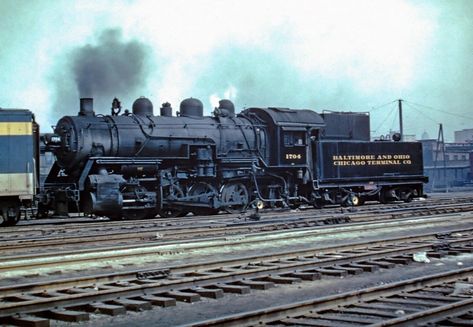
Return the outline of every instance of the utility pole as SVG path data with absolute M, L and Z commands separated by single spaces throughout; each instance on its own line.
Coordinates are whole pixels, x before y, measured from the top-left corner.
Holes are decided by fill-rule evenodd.
M 402 99 L 399 99 L 398 102 L 399 114 L 399 118 L 400 136 L 400 140 L 401 142 L 404 141 L 403 126 L 402 109 Z
M 438 157 L 440 153 L 442 154 L 443 168 L 443 181 L 445 184 L 445 191 L 448 192 L 447 172 L 446 161 L 445 146 L 443 129 L 443 125 L 441 122 L 439 125 L 438 138 L 437 138 L 435 154 L 434 167 L 432 183 L 432 190 L 434 190 L 435 186 L 436 179 L 436 175 L 440 177 L 440 170 L 437 174 L 438 168 L 437 170 Z

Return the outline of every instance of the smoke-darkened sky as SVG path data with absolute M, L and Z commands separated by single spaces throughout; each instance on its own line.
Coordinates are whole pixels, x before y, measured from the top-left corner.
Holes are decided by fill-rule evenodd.
M 77 113 L 79 96 L 94 96 L 96 113 L 109 113 L 112 97 L 119 97 L 126 108 L 131 107 L 133 99 L 143 95 L 151 99 L 157 109 L 162 102 L 170 101 L 176 109 L 181 100 L 190 96 L 200 98 L 204 103 L 206 113 L 210 113 L 220 98 L 230 98 L 238 108 L 253 106 L 278 106 L 322 110 L 371 111 L 373 134 L 379 135 L 398 128 L 395 99 L 404 98 L 404 118 L 405 133 L 420 136 L 425 131 L 435 138 L 439 123 L 444 123 L 447 139 L 452 139 L 454 130 L 473 127 L 473 93 L 471 79 L 473 75 L 473 1 L 467 0 L 323 0 L 289 1 L 263 0 L 132 1 L 0 0 L 0 107 L 32 108 L 45 133 L 62 115 Z

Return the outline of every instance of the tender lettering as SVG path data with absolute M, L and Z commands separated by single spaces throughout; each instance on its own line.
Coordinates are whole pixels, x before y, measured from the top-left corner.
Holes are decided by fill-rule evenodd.
M 332 158 L 334 166 L 367 166 L 390 165 L 412 165 L 411 155 L 407 154 L 378 154 L 376 155 L 333 155 Z

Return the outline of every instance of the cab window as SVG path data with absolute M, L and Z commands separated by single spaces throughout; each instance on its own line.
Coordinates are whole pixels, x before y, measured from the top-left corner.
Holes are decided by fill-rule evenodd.
M 297 146 L 304 146 L 305 144 L 305 132 L 292 131 L 290 132 L 285 132 L 284 135 L 284 146 L 288 147 Z

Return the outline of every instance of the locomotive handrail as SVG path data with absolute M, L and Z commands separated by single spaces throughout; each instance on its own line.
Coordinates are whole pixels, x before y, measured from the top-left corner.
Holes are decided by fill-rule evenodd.
M 275 201 L 280 202 L 284 202 L 284 199 L 280 197 L 279 199 L 267 199 L 263 197 L 260 191 L 256 177 L 255 173 L 251 173 L 258 196 L 262 201 L 268 202 Z M 287 192 L 287 184 L 284 178 L 275 174 L 271 173 L 269 173 L 265 171 L 264 173 L 265 175 L 272 176 L 281 180 L 282 180 L 284 187 L 284 192 Z M 257 170 L 263 170 L 262 168 L 257 166 L 258 165 L 253 164 L 254 169 Z
M 96 163 L 101 164 L 119 164 L 124 163 L 145 164 L 158 164 L 162 163 L 163 159 L 152 159 L 148 158 L 144 159 L 140 159 L 127 157 L 115 157 L 111 158 L 97 157 L 91 157 L 90 159 L 95 161 Z
M 192 126 L 196 126 L 208 128 L 210 123 L 206 122 L 201 122 L 199 123 L 193 123 Z M 182 126 L 189 125 L 189 123 L 181 123 L 183 122 L 175 123 L 167 123 L 166 121 L 166 126 Z M 131 126 L 135 128 L 136 124 L 130 123 L 115 123 L 115 125 L 120 126 Z M 88 121 L 87 126 L 101 126 L 103 122 L 89 122 Z M 232 126 L 234 125 L 219 123 L 220 122 L 215 122 L 210 125 L 213 126 L 225 126 L 227 125 Z M 245 124 L 235 123 L 235 126 L 247 126 L 250 124 Z M 265 124 L 259 125 L 255 124 L 254 126 L 263 127 L 267 125 L 263 125 Z M 108 118 L 113 116 L 103 116 Z M 150 124 L 146 124 L 147 127 Z M 185 118 L 189 118 L 191 117 L 187 117 Z
M 260 191 L 256 178 L 255 174 L 250 174 L 252 175 L 255 187 L 259 199 L 265 202 L 270 202 L 274 201 L 275 202 L 280 202 L 285 200 L 281 198 L 277 199 L 267 199 L 263 197 Z

